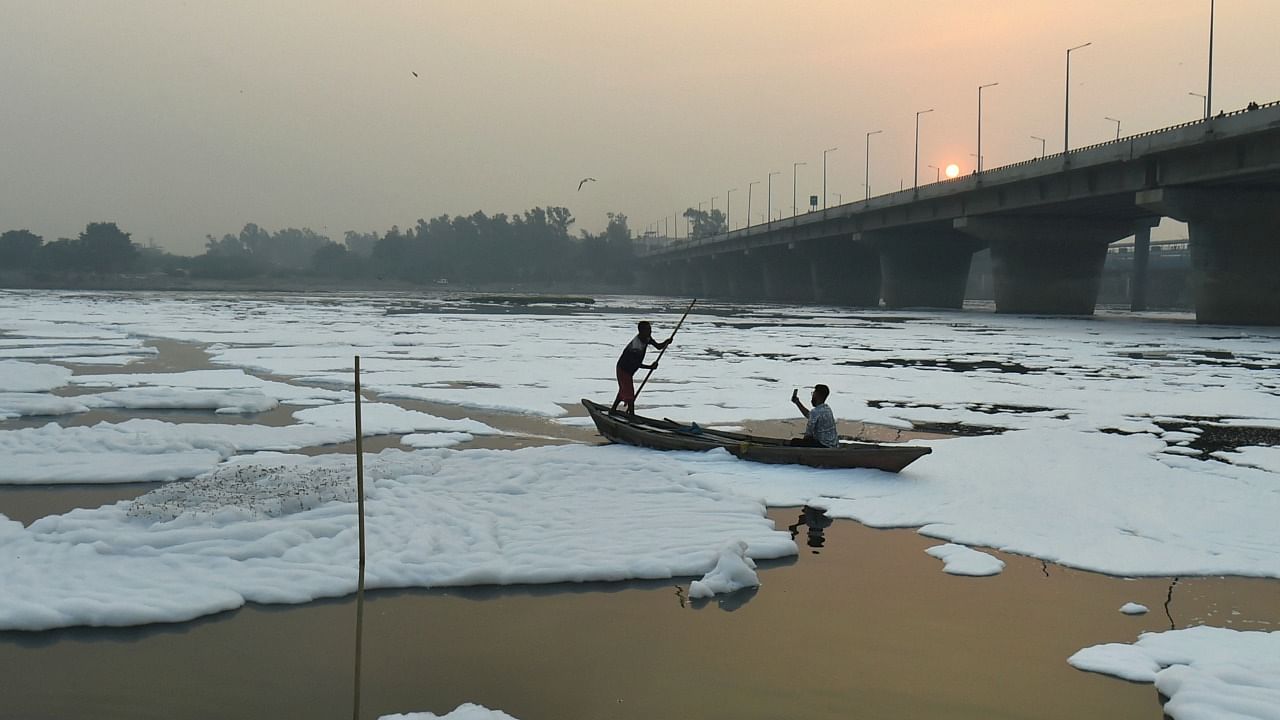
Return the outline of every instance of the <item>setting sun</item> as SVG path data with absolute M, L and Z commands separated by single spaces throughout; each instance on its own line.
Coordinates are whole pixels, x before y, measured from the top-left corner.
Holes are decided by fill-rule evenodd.
M 953 178 L 957 177 L 960 173 L 960 169 L 957 165 L 953 163 L 946 166 L 945 171 L 945 175 L 949 178 Z

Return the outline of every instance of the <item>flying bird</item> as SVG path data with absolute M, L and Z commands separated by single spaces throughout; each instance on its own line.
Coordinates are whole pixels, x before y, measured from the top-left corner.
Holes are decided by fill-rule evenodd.
M 411 71 L 411 73 L 415 78 L 420 76 L 418 74 L 416 71 L 415 71 Z
M 585 183 L 590 181 L 593 182 L 597 180 L 592 177 L 586 177 L 580 181 L 578 188 L 579 192 Z

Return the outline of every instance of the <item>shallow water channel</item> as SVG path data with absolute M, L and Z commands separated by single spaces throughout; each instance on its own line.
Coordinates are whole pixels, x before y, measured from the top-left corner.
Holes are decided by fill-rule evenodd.
M 1088 644 L 1131 640 L 1140 632 L 1207 623 L 1262 630 L 1279 619 L 1280 582 L 1216 578 L 1127 580 L 1068 570 L 1027 558 L 999 555 L 1009 564 L 1001 575 L 988 578 L 949 577 L 922 551 L 936 542 L 908 530 L 872 530 L 846 520 L 824 527 L 797 526 L 801 553 L 794 560 L 764 566 L 761 589 L 699 604 L 684 599 L 688 581 L 371 592 L 366 596 L 361 657 L 361 718 L 418 709 L 443 714 L 464 702 L 477 702 L 527 720 L 562 718 L 775 718 L 922 717 L 955 718 L 1161 718 L 1160 703 L 1154 688 L 1078 671 L 1066 664 L 1066 657 Z M 301 606 L 254 606 L 190 623 L 120 629 L 81 628 L 38 633 L 0 633 L 0 664 L 5 680 L 4 716 L 28 718 L 101 718 L 350 717 L 354 701 L 356 601 L 350 598 Z M 780 527 L 800 523 L 799 509 L 777 509 L 770 514 Z M 1116 612 L 1128 600 L 1148 605 L 1152 613 L 1134 618 Z

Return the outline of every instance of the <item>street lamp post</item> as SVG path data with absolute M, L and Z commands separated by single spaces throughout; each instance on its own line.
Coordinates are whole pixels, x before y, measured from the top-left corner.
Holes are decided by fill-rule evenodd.
M 771 184 L 772 176 L 775 175 L 780 174 L 780 171 L 773 171 L 768 174 L 768 187 L 767 210 L 768 223 L 769 221 L 771 223 L 773 218 L 771 206 L 772 194 Z
M 935 169 L 935 183 L 940 181 L 941 169 L 937 166 L 932 165 L 928 165 L 929 168 Z
M 1203 116 L 1206 120 L 1209 116 L 1209 110 L 1208 99 L 1206 95 L 1202 93 L 1192 92 L 1188 92 L 1189 95 L 1201 98 L 1203 106 Z
M 1069 109 L 1070 87 L 1070 66 L 1071 52 L 1091 45 L 1091 42 L 1070 48 L 1066 52 L 1066 79 L 1064 109 L 1064 156 L 1069 150 L 1069 144 L 1068 140 L 1069 130 Z
M 730 197 L 732 192 L 737 188 L 733 188 L 726 191 L 726 204 L 725 208 L 726 224 L 726 233 L 732 229 L 730 215 Z
M 827 176 L 826 170 L 827 166 L 827 153 L 838 150 L 837 146 L 823 151 L 823 208 L 825 209 L 827 205 L 826 198 L 827 194 L 826 190 L 827 184 L 826 180 Z
M 1213 81 L 1213 62 L 1214 28 L 1215 0 L 1210 0 L 1211 9 L 1210 16 L 1210 27 L 1208 57 L 1208 70 L 1207 89 L 1205 97 L 1205 118 L 1209 119 L 1211 111 L 1211 104 Z
M 1120 136 L 1121 121 L 1106 115 L 1104 119 L 1116 123 L 1116 132 L 1115 139 L 1118 140 Z
M 918 187 L 918 170 L 919 148 L 919 131 L 920 115 L 933 112 L 933 108 L 916 112 L 915 139 L 915 157 L 913 165 L 913 190 Z
M 883 131 L 881 130 L 866 132 L 865 166 L 864 171 L 864 184 L 866 191 L 865 200 L 869 201 L 870 192 L 869 177 L 869 140 L 872 135 L 881 133 Z
M 1046 142 L 1045 138 L 1037 136 L 1029 136 L 1034 140 L 1038 140 L 1041 145 L 1041 153 L 1040 157 L 1042 160 L 1045 156 L 1045 146 Z
M 982 124 L 982 89 L 995 86 L 1000 83 L 996 82 L 978 86 L 978 106 L 977 129 L 977 153 L 978 160 L 976 169 L 979 174 L 982 170 L 982 157 L 981 146 L 982 134 L 981 130 Z
M 759 184 L 759 181 L 750 181 L 748 184 L 748 199 L 747 203 L 746 226 L 749 228 L 750 224 L 752 197 L 752 189 L 755 184 Z
M 793 218 L 797 213 L 796 196 L 797 174 L 797 169 L 799 166 L 806 165 L 806 162 L 795 162 L 793 165 L 793 203 L 792 207 L 793 213 Z

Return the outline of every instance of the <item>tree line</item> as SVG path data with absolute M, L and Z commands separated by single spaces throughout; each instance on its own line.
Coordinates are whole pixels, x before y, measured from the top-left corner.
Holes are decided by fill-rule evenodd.
M 448 282 L 523 282 L 584 281 L 623 285 L 632 283 L 634 250 L 626 215 L 610 213 L 603 233 L 570 232 L 575 220 L 565 207 L 538 207 L 516 215 L 475 213 L 466 217 L 442 215 L 403 229 L 396 226 L 382 233 L 347 231 L 340 242 L 307 228 L 286 228 L 272 232 L 251 222 L 237 233 L 206 237 L 205 252 L 194 257 L 175 256 L 155 247 L 138 246 L 115 222 L 91 222 L 77 238 L 61 238 L 49 242 L 28 230 L 11 230 L 0 234 L 0 274 L 18 274 L 46 280 L 84 274 L 166 273 L 170 275 L 219 280 L 279 277 L 315 277 L 351 280 L 395 280 L 415 283 Z

